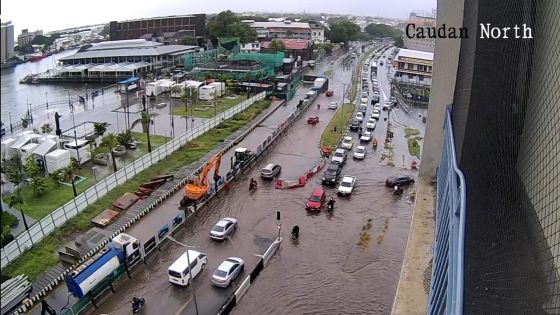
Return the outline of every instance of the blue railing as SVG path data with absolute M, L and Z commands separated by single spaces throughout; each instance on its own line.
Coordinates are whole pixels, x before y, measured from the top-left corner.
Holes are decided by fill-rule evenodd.
M 444 130 L 444 140 L 442 154 L 437 176 L 437 196 L 435 242 L 433 250 L 433 260 L 432 273 L 429 296 L 428 315 L 452 314 L 457 315 L 462 315 L 463 311 L 464 245 L 466 205 L 466 188 L 464 176 L 458 168 L 457 164 L 450 108 L 448 108 L 445 115 Z

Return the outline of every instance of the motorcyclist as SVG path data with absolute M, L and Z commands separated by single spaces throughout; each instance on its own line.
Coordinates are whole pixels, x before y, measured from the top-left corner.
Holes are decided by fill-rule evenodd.
M 320 104 L 317 104 L 317 108 L 319 111 L 320 108 Z
M 335 201 L 333 197 L 331 196 L 328 202 L 327 203 L 328 209 L 333 209 L 334 207 Z
M 298 239 L 299 235 L 299 226 L 297 225 L 295 225 L 292 230 L 292 238 L 294 239 Z
M 133 310 L 137 310 L 141 308 L 145 301 L 144 298 L 139 298 L 135 296 L 132 299 L 132 306 Z
M 395 185 L 394 188 L 394 195 L 399 195 L 403 193 L 403 188 L 398 185 Z
M 250 189 L 253 189 L 257 187 L 257 181 L 253 178 L 251 178 L 250 183 Z

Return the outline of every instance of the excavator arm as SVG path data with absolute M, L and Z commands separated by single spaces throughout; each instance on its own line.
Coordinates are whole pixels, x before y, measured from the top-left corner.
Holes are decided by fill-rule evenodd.
M 188 181 L 184 189 L 184 196 L 191 200 L 197 200 L 201 198 L 207 192 L 209 188 L 207 176 L 211 169 L 214 168 L 214 179 L 219 178 L 219 170 L 221 159 L 223 154 L 224 153 L 220 152 L 210 159 L 203 167 L 197 179 Z

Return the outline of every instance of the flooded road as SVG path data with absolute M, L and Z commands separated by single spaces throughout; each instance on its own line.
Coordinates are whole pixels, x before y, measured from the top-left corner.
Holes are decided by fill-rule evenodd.
M 357 176 L 357 185 L 351 198 L 338 198 L 332 215 L 324 211 L 312 216 L 304 210 L 304 204 L 312 189 L 320 185 L 321 173 L 314 175 L 305 187 L 291 190 L 276 190 L 271 182 L 260 181 L 257 192 L 248 192 L 248 178 L 258 178 L 258 170 L 270 161 L 284 166 L 280 178 L 289 180 L 298 178 L 320 161 L 318 146 L 321 134 L 334 112 L 323 107 L 319 110 L 312 106 L 303 117 L 318 115 L 321 122 L 314 127 L 301 118 L 276 145 L 250 172 L 235 183 L 191 220 L 183 231 L 176 235 L 176 239 L 207 254 L 209 258 L 208 266 L 194 281 L 200 314 L 214 314 L 232 289 L 213 288 L 208 279 L 221 261 L 230 256 L 239 256 L 246 260 L 245 272 L 239 277 L 238 282 L 252 269 L 258 259 L 253 254 L 262 254 L 277 234 L 275 211 L 282 212 L 282 233 L 287 239 L 271 262 L 234 311 L 235 314 L 387 314 L 390 310 L 397 284 L 411 216 L 411 208 L 404 197 L 394 197 L 384 183 L 386 177 L 398 170 L 379 166 L 379 154 L 370 149 L 364 161 L 348 160 L 342 174 Z M 125 279 L 115 286 L 117 293 L 108 295 L 94 314 L 124 314 L 130 312 L 130 299 L 135 295 L 146 297 L 146 313 L 195 314 L 191 288 L 171 286 L 167 279 L 167 268 L 184 250 L 180 246 L 167 242 L 162 249 L 148 260 L 147 266 L 141 266 L 132 275 L 132 280 Z M 181 196 L 180 191 L 128 232 L 143 239 L 158 229 L 161 222 L 150 223 L 150 216 L 172 216 L 177 210 Z M 284 109 L 280 109 L 238 145 L 253 149 L 269 135 L 270 128 L 283 121 L 299 99 L 297 95 Z M 229 242 L 217 243 L 209 240 L 207 234 L 213 224 L 225 215 L 239 219 L 240 227 Z M 351 73 L 336 69 L 330 88 L 335 90 L 335 98 L 342 93 L 341 83 L 349 82 Z M 295 224 L 301 226 L 299 243 L 288 242 L 290 229 Z M 378 139 L 384 139 L 384 128 L 381 122 L 386 115 L 385 111 L 375 133 Z M 358 245 L 363 228 L 370 237 Z M 317 102 L 325 104 L 328 100 L 323 94 Z M 328 195 L 335 195 L 335 188 L 327 188 Z M 222 167 L 226 172 L 230 163 L 222 163 Z M 358 135 L 352 132 L 356 145 Z M 304 94 L 307 89 L 301 89 L 298 93 Z M 223 160 L 230 159 L 227 153 Z
M 300 191 L 282 191 L 274 189 L 274 182 L 259 181 L 259 189 L 255 192 L 248 192 L 248 178 L 253 177 L 258 178 L 258 170 L 267 163 L 273 161 L 282 165 L 283 169 L 280 179 L 296 179 L 321 161 L 318 145 L 321 134 L 335 112 L 323 106 L 321 111 L 312 106 L 278 143 L 246 176 L 241 177 L 230 186 L 229 190 L 220 192 L 219 197 L 210 202 L 207 209 L 201 209 L 196 217 L 191 218 L 183 231 L 176 235 L 176 239 L 191 246 L 199 246 L 194 249 L 206 253 L 209 258 L 208 266 L 194 281 L 200 314 L 214 314 L 234 287 L 223 289 L 211 287 L 209 280 L 211 274 L 223 259 L 232 256 L 242 257 L 246 262 L 245 273 L 238 278 L 238 282 L 254 267 L 258 259 L 254 254 L 262 254 L 274 239 L 277 233 L 275 216 L 276 210 L 281 210 L 287 221 L 292 214 L 286 211 L 286 206 L 300 211 L 306 196 Z M 146 313 L 187 314 L 196 313 L 190 287 L 185 288 L 169 285 L 166 268 L 185 250 L 179 246 L 167 241 L 161 251 L 149 259 L 147 266 L 141 266 L 134 273 L 131 280 L 124 279 L 115 286 L 117 293 L 108 295 L 104 301 L 100 301 L 101 307 L 92 314 L 124 314 L 130 311 L 130 301 L 133 295 L 139 295 L 146 298 Z M 181 191 L 170 198 L 140 222 L 126 232 L 144 241 L 149 238 L 178 212 L 179 202 L 182 197 Z M 296 95 L 286 106 L 282 106 L 252 132 L 239 145 L 254 150 L 293 112 L 299 100 L 303 98 L 309 88 L 303 87 L 298 90 Z M 210 241 L 207 234 L 212 225 L 225 215 L 239 219 L 239 228 L 230 241 L 219 243 Z M 351 72 L 344 72 L 332 81 L 329 88 L 334 90 L 335 95 L 342 95 L 342 83 L 349 83 Z M 234 153 L 230 151 L 222 157 L 221 173 L 225 174 L 230 168 L 229 158 Z M 314 126 L 306 124 L 305 117 L 311 115 L 320 117 L 320 123 Z M 321 94 L 317 102 L 326 104 L 330 99 Z M 295 194 L 297 200 L 285 194 Z
M 309 216 L 303 208 L 304 203 L 314 187 L 320 186 L 320 173 L 303 188 L 280 192 L 272 203 L 283 213 L 283 224 L 286 228 L 286 234 L 294 224 L 300 225 L 300 240 L 296 243 L 286 242 L 245 296 L 240 304 L 234 309 L 233 314 L 389 314 L 392 305 L 405 249 L 412 208 L 404 197 L 393 197 L 390 188 L 385 187 L 385 178 L 395 173 L 411 173 L 406 171 L 379 165 L 380 153 L 373 151 L 370 144 L 366 158 L 362 161 L 348 160 L 341 174 L 357 176 L 357 186 L 349 199 L 338 198 L 332 216 L 324 211 L 315 216 Z M 381 145 L 385 137 L 387 111 L 383 112 L 374 133 Z M 350 132 L 354 139 L 354 148 L 358 144 L 357 133 Z M 268 202 L 263 197 L 259 206 L 265 206 Z M 336 190 L 330 187 L 327 194 L 334 195 Z M 372 106 L 368 106 L 367 117 L 371 114 Z M 389 84 L 384 80 L 378 78 L 380 84 Z M 360 235 L 364 230 L 369 237 Z

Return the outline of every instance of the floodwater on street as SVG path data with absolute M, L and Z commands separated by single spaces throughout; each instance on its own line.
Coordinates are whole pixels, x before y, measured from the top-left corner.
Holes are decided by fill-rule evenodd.
M 234 255 L 246 259 L 246 269 L 234 284 L 238 285 L 258 261 L 254 254 L 262 254 L 277 234 L 275 213 L 280 210 L 282 217 L 282 235 L 286 238 L 279 251 L 233 312 L 237 314 L 298 314 L 302 313 L 329 314 L 385 314 L 389 312 L 396 289 L 411 216 L 411 207 L 404 196 L 394 197 L 384 182 L 387 176 L 401 170 L 379 166 L 379 154 L 371 149 L 364 161 L 353 161 L 350 154 L 342 174 L 357 176 L 357 187 L 350 198 L 337 198 L 334 212 L 330 214 L 325 211 L 312 215 L 304 210 L 305 201 L 314 187 L 320 186 L 322 172 L 313 176 L 305 187 L 288 190 L 274 189 L 274 182 L 260 181 L 256 192 L 248 191 L 248 178 L 258 178 L 259 169 L 271 161 L 283 166 L 280 179 L 295 180 L 320 162 L 319 145 L 320 136 L 334 112 L 323 106 L 319 109 L 312 106 L 246 176 L 241 177 L 197 214 L 175 238 L 209 255 L 208 267 L 194 280 L 199 314 L 214 314 L 234 288 L 220 289 L 210 286 L 210 275 L 223 259 Z M 141 267 L 132 274 L 132 280 L 122 280 L 116 286 L 117 293 L 108 295 L 94 314 L 122 314 L 130 312 L 130 299 L 135 295 L 146 297 L 146 313 L 196 314 L 191 288 L 183 288 L 171 285 L 167 279 L 167 268 L 185 249 L 168 241 L 159 252 L 149 259 L 146 267 Z M 181 190 L 127 232 L 143 241 L 150 237 L 167 221 L 160 217 L 171 218 L 177 211 L 182 194 Z M 239 144 L 254 150 L 270 133 L 273 128 L 288 116 L 299 99 L 308 89 L 302 88 L 294 99 L 269 118 Z M 239 227 L 230 241 L 216 243 L 209 240 L 207 234 L 213 224 L 225 215 L 239 219 Z M 343 93 L 341 83 L 349 83 L 351 72 L 337 71 L 329 86 L 335 91 L 335 100 Z M 296 224 L 300 226 L 300 241 L 296 244 L 289 239 L 290 228 Z M 314 126 L 306 124 L 306 116 L 320 116 L 320 123 Z M 229 152 L 224 155 L 221 170 L 223 175 L 229 168 Z M 365 227 L 370 240 L 358 245 L 360 234 Z M 375 132 L 377 139 L 383 139 L 384 127 L 381 121 Z M 316 102 L 325 104 L 331 100 L 322 94 Z M 336 196 L 336 188 L 327 188 L 327 194 Z M 351 133 L 354 138 L 357 146 L 357 133 Z
M 351 149 L 341 175 L 357 176 L 357 185 L 349 198 L 336 197 L 336 187 L 326 189 L 328 197 L 335 196 L 337 202 L 331 214 L 325 208 L 317 214 L 311 214 L 304 209 L 306 201 L 313 189 L 321 185 L 322 171 L 310 178 L 304 187 L 287 190 L 274 189 L 274 181 L 260 180 L 259 169 L 270 163 L 278 163 L 283 167 L 278 179 L 295 180 L 321 161 L 319 146 L 320 137 L 335 112 L 326 106 L 331 100 L 341 102 L 342 83 L 350 83 L 352 71 L 343 71 L 339 58 L 328 88 L 334 92 L 332 99 L 320 94 L 316 102 L 324 106 L 319 109 L 312 105 L 256 165 L 222 191 L 184 225 L 174 236 L 179 241 L 207 254 L 209 258 L 207 268 L 193 280 L 199 314 L 214 314 L 225 300 L 252 270 L 258 259 L 257 254 L 262 254 L 277 236 L 276 211 L 281 212 L 283 244 L 234 310 L 232 314 L 390 314 L 405 250 L 412 211 L 412 206 L 406 195 L 415 189 L 409 186 L 401 196 L 393 196 L 391 188 L 385 186 L 385 180 L 389 175 L 405 173 L 415 176 L 414 172 L 396 167 L 380 166 L 381 147 L 376 152 L 367 144 L 368 154 L 363 161 L 353 160 Z M 147 264 L 136 268 L 128 280 L 125 275 L 114 285 L 115 291 L 97 301 L 99 309 L 91 310 L 89 314 L 129 314 L 133 295 L 146 298 L 144 314 L 197 314 L 191 287 L 179 287 L 168 283 L 167 268 L 184 252 L 184 248 L 171 242 L 164 242 L 161 249 L 147 259 Z M 125 232 L 144 242 L 153 235 L 178 212 L 182 191 L 179 191 Z M 269 136 L 272 130 L 292 113 L 299 100 L 303 98 L 309 87 L 305 86 L 300 88 L 294 98 L 271 115 L 237 145 L 254 150 Z M 219 289 L 210 284 L 210 276 L 221 261 L 233 255 L 245 259 L 245 270 L 228 289 Z M 230 240 L 220 243 L 209 240 L 207 233 L 215 222 L 226 216 L 239 219 L 239 227 Z M 381 146 L 385 137 L 387 112 L 383 111 L 373 134 Z M 230 168 L 231 150 L 222 157 L 220 172 L 223 176 Z M 289 238 L 291 228 L 296 224 L 300 227 L 300 240 L 295 242 Z M 248 186 L 250 177 L 258 178 L 257 191 L 249 191 Z M 308 125 L 305 118 L 318 115 L 321 121 L 316 125 Z M 357 132 L 349 132 L 354 140 L 354 150 L 359 143 Z M 379 82 L 385 89 L 389 82 L 379 74 Z M 367 118 L 371 114 L 372 106 L 368 106 Z M 324 66 L 316 73 L 323 74 Z

